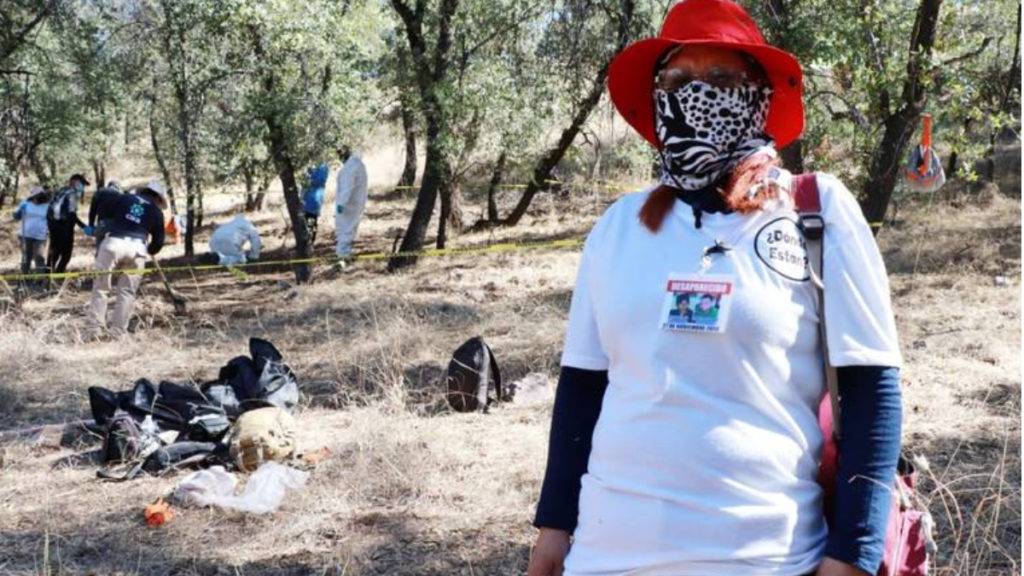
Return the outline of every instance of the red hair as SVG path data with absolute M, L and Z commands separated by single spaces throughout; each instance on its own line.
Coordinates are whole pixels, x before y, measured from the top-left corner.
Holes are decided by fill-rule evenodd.
M 777 198 L 779 194 L 778 187 L 763 185 L 756 195 L 751 197 L 747 194 L 753 186 L 764 184 L 769 170 L 780 165 L 779 159 L 775 156 L 764 153 L 755 153 L 744 160 L 735 168 L 726 182 L 725 187 L 719 190 L 727 207 L 732 211 L 744 214 L 761 210 L 768 201 Z M 650 193 L 639 214 L 639 218 L 643 225 L 653 233 L 657 233 L 676 200 L 676 189 L 663 184 Z

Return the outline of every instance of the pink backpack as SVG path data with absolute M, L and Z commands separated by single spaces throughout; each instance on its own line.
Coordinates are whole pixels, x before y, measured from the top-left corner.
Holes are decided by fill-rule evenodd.
M 931 518 L 915 491 L 916 473 L 910 461 L 901 456 L 898 464 L 886 534 L 884 557 L 877 576 L 923 576 L 928 574 L 928 560 L 935 546 L 930 533 Z M 840 433 L 837 416 L 840 409 L 835 367 L 829 363 L 825 327 L 825 312 L 821 309 L 820 334 L 824 356 L 828 392 L 824 395 L 819 408 L 819 424 L 825 440 L 819 472 L 819 482 L 825 491 L 825 515 L 831 522 L 839 458 L 837 439 Z M 824 221 L 821 215 L 821 203 L 815 173 L 793 176 L 793 197 L 806 243 L 812 281 L 818 289 L 819 308 L 824 305 L 824 286 L 822 282 Z

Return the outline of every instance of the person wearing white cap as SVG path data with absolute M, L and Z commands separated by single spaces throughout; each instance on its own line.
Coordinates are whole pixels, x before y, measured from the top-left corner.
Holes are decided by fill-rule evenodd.
M 218 226 L 213 233 L 209 243 L 211 252 L 217 255 L 219 265 L 230 266 L 245 263 L 249 260 L 258 260 L 261 248 L 261 239 L 258 231 L 252 223 L 244 216 L 239 214 L 234 219 Z M 249 250 L 245 251 L 245 244 L 249 243 Z
M 94 226 L 97 221 L 105 222 L 106 234 L 97 251 L 96 262 L 97 271 L 106 272 L 95 277 L 89 311 L 90 324 L 97 337 L 107 327 L 114 336 L 126 334 L 134 303 L 135 295 L 142 278 L 141 273 L 129 271 L 144 269 L 147 255 L 156 255 L 164 244 L 164 220 L 163 211 L 168 205 L 168 196 L 161 182 L 152 181 L 131 194 L 123 194 L 107 190 L 98 192 L 89 212 L 89 225 Z M 112 287 L 112 273 L 116 270 L 127 271 L 117 280 L 116 301 L 111 322 L 107 324 L 108 295 Z
M 44 250 L 47 241 L 48 233 L 47 218 L 48 204 L 50 199 L 49 195 L 42 187 L 36 186 L 30 192 L 28 197 L 19 204 L 13 214 L 14 219 L 21 222 L 21 228 L 18 234 L 22 245 L 21 273 L 26 274 L 30 271 L 30 267 L 34 263 L 36 272 L 47 272 Z
M 352 154 L 347 146 L 338 151 L 340 157 L 344 164 L 338 172 L 336 186 L 336 212 L 335 216 L 336 230 L 336 253 L 340 258 L 345 258 L 351 255 L 352 245 L 367 201 L 368 191 L 368 180 L 366 168 L 359 154 Z

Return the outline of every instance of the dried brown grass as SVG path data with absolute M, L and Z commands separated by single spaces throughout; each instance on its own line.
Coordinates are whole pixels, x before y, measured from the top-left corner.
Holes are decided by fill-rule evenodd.
M 0 317 L 0 426 L 7 428 L 83 417 L 87 412 L 84 387 L 94 384 L 120 389 L 138 377 L 189 381 L 212 378 L 223 361 L 243 352 L 248 335 L 274 340 L 302 380 L 305 396 L 299 416 L 304 448 L 328 447 L 333 455 L 316 468 L 306 489 L 289 497 L 280 512 L 264 517 L 185 509 L 163 529 L 146 529 L 141 522 L 142 506 L 171 489 L 180 477 L 146 478 L 123 484 L 98 483 L 92 463 L 74 457 L 88 447 L 21 444 L 0 446 L 0 574 L 409 574 L 522 574 L 533 534 L 529 524 L 543 469 L 549 405 L 501 406 L 486 414 L 453 414 L 445 408 L 438 379 L 453 348 L 472 335 L 484 334 L 498 355 L 507 382 L 537 371 L 554 376 L 578 254 L 567 251 L 529 251 L 426 260 L 410 273 L 383 275 L 381 264 L 360 264 L 342 273 L 318 270 L 315 284 L 292 288 L 288 274 L 255 273 L 242 282 L 227 275 L 176 276 L 177 288 L 191 299 L 189 318 L 174 318 L 155 284 L 148 284 L 140 304 L 141 332 L 123 342 L 83 342 L 85 292 L 69 288 L 59 295 L 26 300 Z M 931 461 L 921 486 L 939 525 L 939 573 L 982 575 L 1020 573 L 1020 317 L 1019 202 L 991 195 L 983 205 L 919 202 L 901 207 L 900 222 L 883 230 L 879 238 L 887 257 L 905 356 L 906 447 Z M 545 196 L 531 221 L 517 229 L 467 234 L 456 241 L 465 244 L 529 237 L 582 235 L 609 196 L 593 195 L 580 205 Z M 359 249 L 390 248 L 389 231 L 405 224 L 407 200 L 373 201 Z M 270 210 L 259 220 L 266 236 L 278 238 L 283 228 Z M 995 275 L 1009 277 L 1009 285 L 995 285 Z

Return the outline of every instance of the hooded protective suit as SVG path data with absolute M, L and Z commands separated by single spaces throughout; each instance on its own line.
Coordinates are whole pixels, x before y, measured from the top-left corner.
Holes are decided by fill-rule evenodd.
M 249 260 L 255 260 L 259 258 L 261 246 L 259 233 L 252 223 L 242 215 L 238 215 L 232 220 L 217 227 L 211 237 L 210 242 L 210 248 L 212 252 L 218 254 L 220 265 L 231 265 L 242 264 Z M 249 252 L 243 251 L 247 241 L 249 245 Z
M 368 192 L 368 180 L 366 168 L 359 154 L 353 153 L 343 165 L 337 174 L 335 219 L 336 229 L 336 252 L 338 256 L 345 257 L 351 254 L 353 241 L 366 204 Z

